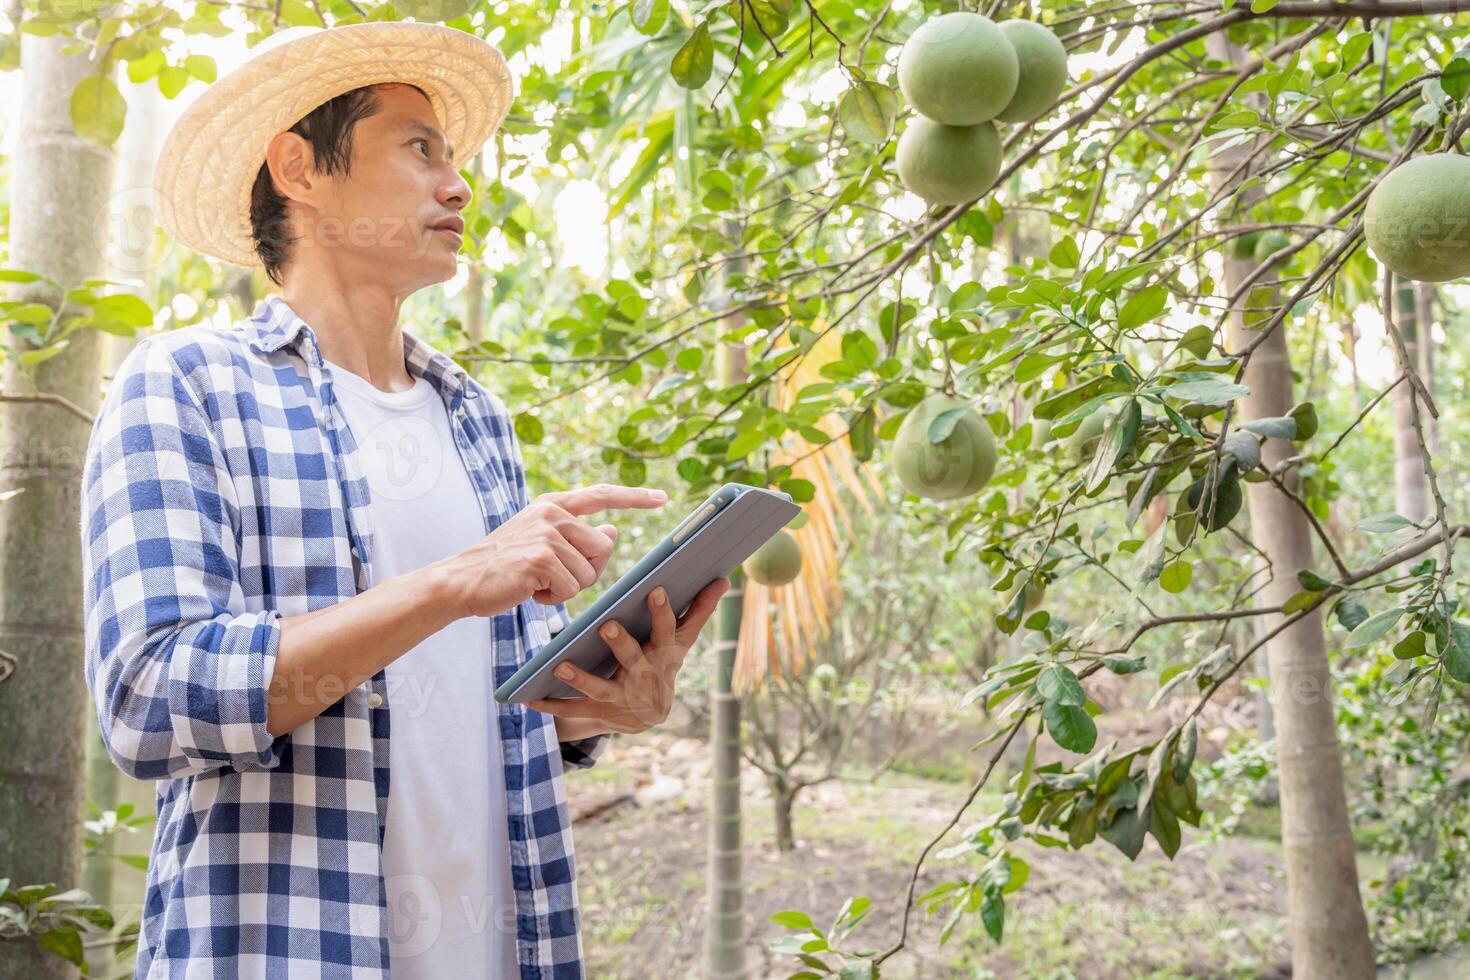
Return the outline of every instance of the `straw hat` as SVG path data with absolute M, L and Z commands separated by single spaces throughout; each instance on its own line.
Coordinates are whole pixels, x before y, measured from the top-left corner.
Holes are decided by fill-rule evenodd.
M 513 96 L 512 77 L 499 49 L 472 34 L 434 23 L 377 22 L 325 28 L 295 27 L 274 34 L 257 46 L 254 57 L 210 86 L 179 117 L 166 138 L 156 168 L 154 195 L 159 220 L 171 236 L 194 250 L 243 266 L 258 266 L 249 219 L 251 192 L 270 140 L 331 98 L 364 85 L 393 82 L 414 84 L 425 91 L 458 159 L 469 161 L 503 122 Z

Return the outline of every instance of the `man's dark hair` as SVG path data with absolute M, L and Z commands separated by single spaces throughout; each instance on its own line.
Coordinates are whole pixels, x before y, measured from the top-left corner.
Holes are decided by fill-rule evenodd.
M 318 106 L 287 130 L 303 136 L 312 147 L 316 173 L 349 175 L 353 132 L 358 121 L 377 113 L 382 106 L 375 92 L 379 83 L 347 91 Z M 255 250 L 263 263 L 268 276 L 277 286 L 282 285 L 281 269 L 288 257 L 288 247 L 297 240 L 289 237 L 287 199 L 276 190 L 267 165 L 263 163 L 257 174 L 251 195 L 250 216 Z M 419 87 L 410 85 L 416 90 L 428 97 Z

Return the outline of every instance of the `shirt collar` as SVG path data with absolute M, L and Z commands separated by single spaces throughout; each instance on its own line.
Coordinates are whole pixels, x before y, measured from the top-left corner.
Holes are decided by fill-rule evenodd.
M 283 347 L 298 348 L 304 338 L 307 342 L 311 357 L 319 369 L 321 357 L 315 331 L 277 294 L 270 294 L 260 301 L 246 324 L 249 346 L 261 355 L 269 354 Z M 463 393 L 473 398 L 478 394 L 469 383 L 468 373 L 454 360 L 407 331 L 402 331 L 406 368 L 414 378 L 424 377 L 437 387 L 456 397 Z

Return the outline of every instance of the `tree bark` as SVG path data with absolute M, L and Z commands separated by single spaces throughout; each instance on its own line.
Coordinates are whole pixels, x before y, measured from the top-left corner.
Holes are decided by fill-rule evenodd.
M 718 633 L 710 689 L 711 715 L 711 745 L 713 761 L 708 868 L 708 906 L 704 975 L 707 980 L 742 980 L 746 977 L 742 863 L 740 774 L 741 760 L 741 702 L 731 689 L 743 613 L 745 576 L 739 567 L 730 576 L 731 588 L 718 603 Z M 747 352 L 743 344 L 722 344 L 717 353 L 719 381 L 727 388 L 746 379 Z
M 95 724 L 84 680 L 81 555 L 78 533 L 81 470 L 89 434 L 88 425 L 52 404 L 0 401 L 0 487 L 24 491 L 0 505 L 0 646 L 19 659 L 18 668 L 0 693 L 0 873 L 17 885 L 52 882 L 62 889 L 80 885 L 85 731 Z M 12 163 L 10 265 L 51 277 L 67 288 L 103 273 L 113 152 L 81 139 L 71 127 L 68 103 L 76 84 L 94 71 L 86 55 L 61 53 L 73 39 L 23 34 L 20 130 Z M 8 392 L 57 394 L 92 412 L 98 407 L 103 343 L 99 332 L 85 328 L 71 335 L 67 349 L 37 366 L 34 380 L 12 360 L 4 364 L 2 389 Z M 32 943 L 0 943 L 0 975 L 33 978 L 75 976 L 75 968 Z M 58 307 L 63 292 L 42 282 L 18 285 L 15 297 Z M 20 348 L 25 342 L 12 334 L 10 344 Z
M 771 780 L 771 784 L 775 822 L 776 842 L 778 850 L 781 854 L 789 853 L 794 850 L 793 811 L 797 790 L 786 777 Z
M 1288 920 L 1293 972 L 1297 980 L 1367 980 L 1375 976 L 1375 959 L 1359 889 L 1354 841 L 1348 816 L 1342 764 L 1333 711 L 1331 678 L 1320 610 L 1304 617 L 1273 639 L 1269 666 L 1273 693 L 1284 850 L 1288 885 Z M 1312 533 L 1306 514 L 1285 494 L 1268 482 L 1246 484 L 1251 538 L 1270 563 L 1272 578 L 1260 598 L 1264 606 L 1281 606 L 1298 590 L 1297 572 L 1314 567 Z M 1284 324 L 1267 336 L 1251 357 L 1242 382 L 1251 390 L 1242 404 L 1239 421 L 1287 415 L 1294 404 L 1293 380 Z M 1211 163 L 1217 187 L 1251 148 L 1242 144 L 1213 154 Z M 1237 352 L 1261 337 L 1246 327 L 1242 309 L 1230 314 L 1228 348 Z M 1225 289 L 1233 294 L 1256 264 L 1248 259 L 1225 259 Z M 1273 437 L 1263 445 L 1262 462 L 1268 470 L 1295 453 L 1290 441 Z M 1209 53 L 1231 64 L 1240 63 L 1239 53 L 1222 33 L 1208 38 Z M 1280 615 L 1265 618 L 1267 630 L 1283 621 Z M 1248 208 L 1260 189 L 1240 202 Z M 1294 472 L 1286 477 L 1288 485 L 1295 484 Z
M 1405 380 L 1392 391 L 1395 505 L 1398 513 L 1416 522 L 1423 520 L 1431 514 L 1429 489 L 1418 434 L 1414 425 L 1414 386 Z M 1399 281 L 1395 290 L 1394 320 L 1404 342 L 1409 364 L 1417 372 L 1420 366 L 1419 351 L 1423 331 L 1413 285 L 1406 281 Z

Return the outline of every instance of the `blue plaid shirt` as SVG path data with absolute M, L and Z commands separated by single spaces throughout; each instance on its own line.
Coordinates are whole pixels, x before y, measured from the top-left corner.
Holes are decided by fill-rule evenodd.
M 331 606 L 371 586 L 373 546 L 367 483 L 311 328 L 277 295 L 228 330 L 193 327 L 143 338 L 120 368 L 93 426 L 82 478 L 81 539 L 84 562 L 86 672 L 107 750 L 124 773 L 157 781 L 157 819 L 138 946 L 136 977 L 386 977 L 390 948 L 381 855 L 388 792 L 390 712 L 383 671 L 292 732 L 274 738 L 266 731 L 267 696 L 280 636 L 279 618 Z M 524 980 L 582 976 L 572 840 L 562 770 L 593 765 L 609 736 L 559 744 L 552 717 L 518 705 L 498 705 L 487 689 L 484 710 L 497 712 L 503 754 L 518 956 Z M 405 366 L 439 391 L 490 532 L 528 503 L 523 464 L 506 406 L 448 357 L 404 332 Z M 566 609 L 528 600 L 493 617 L 494 678 L 499 685 L 567 623 Z

